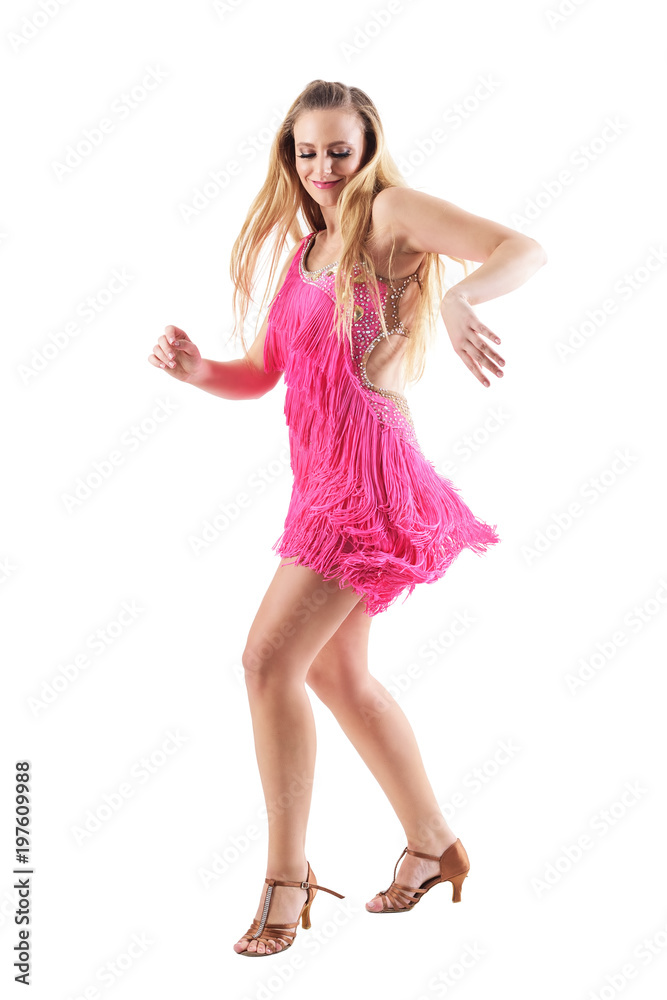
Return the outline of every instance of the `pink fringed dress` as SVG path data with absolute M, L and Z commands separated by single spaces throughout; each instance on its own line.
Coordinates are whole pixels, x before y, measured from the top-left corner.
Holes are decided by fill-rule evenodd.
M 476 518 L 458 494 L 458 488 L 440 474 L 421 451 L 405 395 L 372 385 L 365 371 L 371 349 L 384 335 L 360 266 L 355 264 L 353 352 L 346 337 L 341 344 L 333 331 L 335 266 L 339 263 L 308 272 L 304 263 L 316 231 L 302 239 L 283 283 L 270 308 L 264 351 L 264 371 L 283 371 L 286 385 L 285 408 L 294 483 L 283 532 L 272 548 L 281 556 L 322 574 L 325 580 L 338 578 L 340 587 L 351 586 L 366 602 L 365 613 L 371 617 L 388 608 L 404 590 L 406 600 L 418 583 L 431 583 L 441 578 L 460 551 L 467 547 L 480 554 L 499 539 L 494 527 Z M 391 285 L 378 277 L 381 303 L 396 320 L 387 329 L 408 336 L 398 318 L 398 299 L 416 273 Z M 390 286 L 396 298 L 385 302 Z

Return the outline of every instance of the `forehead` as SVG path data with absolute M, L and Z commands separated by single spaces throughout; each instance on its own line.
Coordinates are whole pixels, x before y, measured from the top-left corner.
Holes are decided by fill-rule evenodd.
M 353 144 L 358 143 L 363 135 L 363 131 L 358 118 L 354 112 L 340 110 L 339 108 L 304 112 L 299 116 L 294 125 L 294 139 L 297 144 L 301 143 L 311 145 L 319 142 L 328 144 L 345 143 Z

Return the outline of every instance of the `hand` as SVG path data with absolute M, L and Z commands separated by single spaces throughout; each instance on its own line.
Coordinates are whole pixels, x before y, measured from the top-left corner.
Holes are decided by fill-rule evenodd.
M 167 373 L 181 381 L 187 382 L 192 380 L 203 363 L 201 355 L 198 349 L 183 330 L 172 325 L 165 327 L 165 334 L 160 336 L 152 354 L 148 356 L 148 360 L 153 366 L 163 368 Z
M 455 351 L 465 364 L 485 387 L 491 385 L 479 366 L 482 365 L 501 378 L 503 373 L 498 366 L 505 364 L 504 359 L 493 350 L 481 337 L 484 337 L 499 345 L 501 339 L 479 320 L 463 294 L 449 291 L 443 300 L 441 307 L 441 313 L 449 336 Z

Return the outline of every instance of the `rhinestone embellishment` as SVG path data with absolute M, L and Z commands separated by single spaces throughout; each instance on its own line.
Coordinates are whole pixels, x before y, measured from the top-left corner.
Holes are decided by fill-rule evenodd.
M 366 371 L 366 366 L 372 351 L 379 341 L 393 334 L 399 334 L 407 338 L 411 336 L 398 316 L 400 300 L 409 283 L 414 279 L 422 287 L 417 271 L 395 282 L 377 274 L 380 296 L 388 330 L 386 334 L 380 329 L 380 324 L 363 269 L 360 264 L 355 264 L 353 278 L 355 306 L 352 327 L 353 352 L 352 357 L 353 369 L 361 385 L 368 393 L 368 397 L 380 421 L 394 428 L 418 449 L 413 419 L 406 396 L 398 391 L 383 388 L 371 382 Z M 305 241 L 299 259 L 299 272 L 304 281 L 318 286 L 335 301 L 334 281 L 339 260 L 313 271 L 305 268 L 304 261 L 317 233 L 313 233 Z

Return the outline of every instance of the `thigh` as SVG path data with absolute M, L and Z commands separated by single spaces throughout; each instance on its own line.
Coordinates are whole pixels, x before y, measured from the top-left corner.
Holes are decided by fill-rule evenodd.
M 305 679 L 309 667 L 321 648 L 334 634 L 353 608 L 363 600 L 352 588 L 340 588 L 337 580 L 325 581 L 321 575 L 304 566 L 297 566 L 283 559 L 278 567 L 251 624 L 243 656 L 244 667 L 254 671 L 268 667 L 288 670 Z
M 368 666 L 368 652 L 370 628 L 373 619 L 365 614 L 365 603 L 362 599 L 350 612 L 331 637 L 318 652 L 309 669 L 306 680 L 310 687 L 320 696 L 324 696 L 333 689 L 351 690 L 358 684 L 366 681 L 369 675 Z

